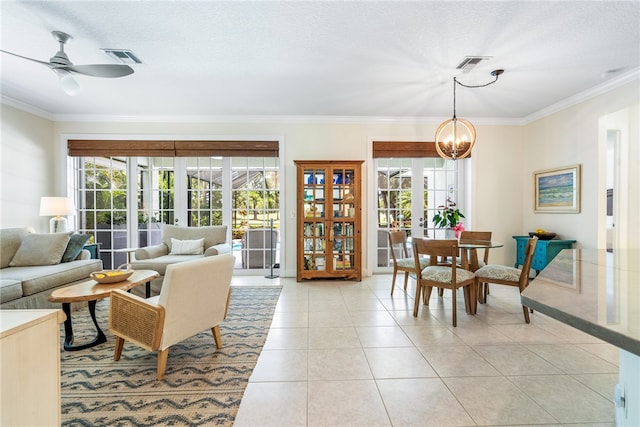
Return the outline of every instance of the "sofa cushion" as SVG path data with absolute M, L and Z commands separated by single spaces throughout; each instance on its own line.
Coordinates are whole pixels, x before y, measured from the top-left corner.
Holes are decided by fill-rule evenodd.
M 0 303 L 3 303 L 17 299 L 22 297 L 22 289 L 21 282 L 17 280 L 3 279 L 0 282 Z
M 28 234 L 36 232 L 32 227 L 24 227 L 22 228 L 18 228 L 0 229 L 0 268 L 5 268 L 9 266 L 9 264 L 15 255 L 22 242 L 23 238 Z
M 102 270 L 102 260 L 89 259 L 87 260 L 78 260 L 66 263 L 61 263 L 53 265 L 10 267 L 0 270 L 0 280 L 13 280 L 20 281 L 22 285 L 22 295 L 26 296 L 34 294 L 79 280 L 84 279 L 88 279 L 91 272 Z
M 179 240 L 172 238 L 171 241 L 171 250 L 170 255 L 196 255 L 203 254 L 204 250 L 204 238 L 199 239 L 195 240 Z
M 204 249 L 208 248 L 217 244 L 223 243 L 226 241 L 227 225 L 219 226 L 191 227 L 163 224 L 162 231 L 162 241 L 169 249 L 170 252 L 172 248 L 171 239 L 182 240 L 196 240 L 204 237 Z
M 65 250 L 70 239 L 70 233 L 63 233 L 41 234 L 29 234 L 24 237 L 21 244 L 12 260 L 9 264 L 10 267 L 25 266 L 35 266 L 52 265 L 60 263 Z
M 85 244 L 91 236 L 87 234 L 79 234 L 75 233 L 77 234 L 72 234 L 62 257 L 62 262 L 69 262 L 75 260 L 81 252 Z

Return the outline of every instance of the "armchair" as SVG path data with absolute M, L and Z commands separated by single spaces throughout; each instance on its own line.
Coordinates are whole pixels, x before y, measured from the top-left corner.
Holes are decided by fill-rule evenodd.
M 161 229 L 162 237 L 162 243 L 155 245 L 139 248 L 135 252 L 135 260 L 131 262 L 132 269 L 144 269 L 157 271 L 161 277 L 152 282 L 152 294 L 157 295 L 162 284 L 167 266 L 172 264 L 215 255 L 232 253 L 231 245 L 226 243 L 227 235 L 227 226 L 215 226 L 191 227 L 163 224 Z M 184 248 L 183 243 L 196 241 L 202 239 L 202 247 L 196 251 L 191 251 L 189 247 Z M 135 288 L 134 293 L 138 294 Z
M 129 341 L 147 350 L 158 352 L 157 365 L 157 379 L 162 380 L 166 371 L 168 351 L 169 347 L 183 340 L 211 328 L 216 347 L 221 349 L 222 345 L 219 324 L 225 319 L 231 293 L 230 285 L 235 261 L 233 255 L 215 256 L 169 265 L 166 270 L 164 283 L 159 296 L 144 299 L 123 291 L 113 291 L 111 295 L 110 310 L 110 330 L 116 337 L 114 356 L 115 362 L 120 359 L 125 341 Z

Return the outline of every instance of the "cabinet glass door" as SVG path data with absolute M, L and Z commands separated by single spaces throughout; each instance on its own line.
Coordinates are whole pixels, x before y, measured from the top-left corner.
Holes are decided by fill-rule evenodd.
M 354 242 L 355 236 L 355 226 L 356 208 L 354 188 L 354 183 L 355 173 L 354 169 L 344 168 L 332 168 L 332 175 L 331 190 L 333 195 L 331 217 L 332 223 L 331 232 L 329 239 L 332 252 L 331 251 L 332 270 L 336 271 L 351 270 L 355 268 L 355 246 Z
M 304 200 L 303 204 L 304 218 L 303 234 L 304 256 L 304 270 L 311 270 L 324 271 L 326 268 L 326 212 L 327 212 L 325 200 L 326 194 L 326 177 L 325 169 L 305 169 L 303 174 L 304 184 Z

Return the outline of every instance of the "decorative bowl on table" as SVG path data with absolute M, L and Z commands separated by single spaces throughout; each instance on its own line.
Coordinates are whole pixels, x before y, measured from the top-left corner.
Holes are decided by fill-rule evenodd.
M 104 270 L 93 272 L 89 275 L 92 279 L 101 284 L 105 284 L 116 283 L 121 282 L 129 278 L 135 271 L 127 264 L 123 264 L 115 270 Z
M 547 232 L 540 233 L 538 232 L 529 232 L 529 236 L 531 237 L 535 236 L 539 238 L 537 239 L 544 240 L 551 240 L 556 237 L 557 233 Z

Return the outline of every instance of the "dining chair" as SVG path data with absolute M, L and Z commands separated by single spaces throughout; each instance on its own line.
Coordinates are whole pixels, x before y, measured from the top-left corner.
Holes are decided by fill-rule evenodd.
M 491 241 L 492 236 L 492 232 L 488 231 L 468 231 L 466 230 L 461 232 L 459 239 L 459 243 L 474 243 Z M 488 264 L 489 252 L 489 248 L 483 248 L 483 258 L 478 258 L 477 249 L 470 250 L 465 254 L 461 253 L 461 256 L 466 255 L 472 258 L 468 260 L 472 270 L 476 270 L 481 267 Z M 485 301 L 480 299 L 480 295 L 484 295 L 484 292 L 489 293 L 488 285 L 480 281 L 478 289 L 477 290 L 480 303 Z M 459 258 L 459 265 L 462 265 L 462 260 Z
M 478 269 L 475 273 L 476 289 L 480 291 L 478 286 L 480 282 L 498 284 L 519 287 L 520 294 L 528 286 L 530 269 L 538 238 L 534 236 L 528 240 L 525 252 L 525 258 L 524 263 L 521 269 L 508 266 L 488 264 Z M 526 323 L 530 323 L 529 309 L 523 305 L 524 318 Z M 482 300 L 487 301 L 487 286 L 483 291 Z
M 221 333 L 219 326 L 226 317 L 231 291 L 230 285 L 233 273 L 235 259 L 233 255 L 223 254 L 168 265 L 160 295 L 145 300 L 123 291 L 112 291 L 110 305 L 110 330 L 116 337 L 114 352 L 114 361 L 120 360 L 125 340 L 149 351 L 157 351 L 157 379 L 162 380 L 166 371 L 168 351 L 171 346 L 206 330 L 211 330 L 217 349 L 222 347 Z
M 391 297 L 393 295 L 397 273 L 399 271 L 404 272 L 404 289 L 406 292 L 409 275 L 413 273 L 416 277 L 420 271 L 429 264 L 429 259 L 424 257 L 420 259 L 420 270 L 416 269 L 416 264 L 413 256 L 409 254 L 407 246 L 407 234 L 406 230 L 390 230 L 388 233 L 389 249 L 391 254 L 391 258 L 393 266 L 393 274 L 391 292 Z
M 457 303 L 456 299 L 457 289 L 463 288 L 466 312 L 473 315 L 473 307 L 472 298 L 476 297 L 474 273 L 458 267 L 457 263 L 447 261 L 455 259 L 458 253 L 458 240 L 431 240 L 424 238 L 412 238 L 415 267 L 420 266 L 420 259 L 425 256 L 429 257 L 430 263 L 415 277 L 417 282 L 413 316 L 417 318 L 421 294 L 425 305 L 428 305 L 433 287 L 452 290 L 452 308 L 453 326 L 457 327 Z
M 482 231 L 465 231 L 467 230 L 461 232 L 459 239 L 459 243 L 480 243 L 484 242 L 491 241 L 492 236 L 492 232 Z M 489 252 L 489 248 L 483 248 L 483 257 L 477 259 L 478 268 L 488 264 Z M 477 257 L 477 250 L 470 252 L 475 252 Z

